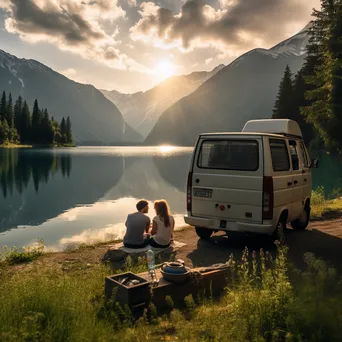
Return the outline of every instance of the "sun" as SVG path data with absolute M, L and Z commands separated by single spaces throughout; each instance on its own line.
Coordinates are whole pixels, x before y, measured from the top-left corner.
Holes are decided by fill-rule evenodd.
M 156 66 L 155 68 L 155 72 L 159 79 L 164 79 L 168 78 L 174 75 L 176 71 L 176 66 L 170 62 L 165 60 L 163 61 L 159 61 Z

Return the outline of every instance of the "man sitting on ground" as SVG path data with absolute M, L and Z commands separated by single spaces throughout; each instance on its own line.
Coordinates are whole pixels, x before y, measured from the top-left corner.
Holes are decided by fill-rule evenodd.
M 128 248 L 137 249 L 142 248 L 147 246 L 149 239 L 144 237 L 144 233 L 148 233 L 150 226 L 150 219 L 147 215 L 149 208 L 147 200 L 141 200 L 136 204 L 137 212 L 128 215 L 127 219 L 125 224 L 127 228 L 126 233 L 123 240 L 124 246 Z

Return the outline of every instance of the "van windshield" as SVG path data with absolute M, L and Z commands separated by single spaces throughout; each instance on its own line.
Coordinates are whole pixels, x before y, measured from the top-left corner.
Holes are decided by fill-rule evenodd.
M 202 143 L 198 161 L 198 167 L 200 168 L 245 171 L 256 171 L 259 167 L 259 153 L 258 142 L 255 140 L 235 140 L 206 140 Z

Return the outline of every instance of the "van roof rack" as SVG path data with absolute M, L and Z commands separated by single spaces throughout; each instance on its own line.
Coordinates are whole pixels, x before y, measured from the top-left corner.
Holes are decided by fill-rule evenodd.
M 288 137 L 299 138 L 303 138 L 302 133 L 298 123 L 292 120 L 286 119 L 264 119 L 260 120 L 251 120 L 247 122 L 241 132 L 267 133 L 272 134 L 278 134 L 283 135 Z

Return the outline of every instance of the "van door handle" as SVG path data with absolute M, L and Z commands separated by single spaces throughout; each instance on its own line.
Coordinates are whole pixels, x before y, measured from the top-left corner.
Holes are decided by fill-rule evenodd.
M 294 185 L 298 184 L 298 181 L 296 179 L 294 182 Z
M 288 182 L 287 185 L 290 186 L 294 183 L 291 182 Z

